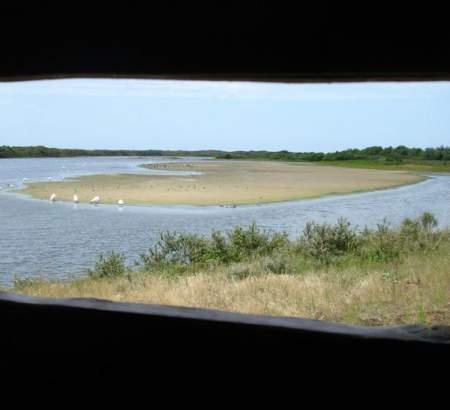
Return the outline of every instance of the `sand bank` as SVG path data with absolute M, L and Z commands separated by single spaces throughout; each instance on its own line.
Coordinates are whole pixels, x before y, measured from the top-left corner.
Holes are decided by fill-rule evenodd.
M 292 200 L 317 197 L 332 194 L 341 194 L 389 188 L 420 181 L 423 177 L 400 171 L 385 171 L 369 169 L 355 169 L 336 167 L 323 167 L 309 164 L 287 163 L 271 161 L 202 161 L 186 163 L 156 164 L 145 165 L 150 169 L 196 172 L 202 172 L 202 175 L 162 175 L 126 174 L 85 176 L 58 182 L 31 183 L 22 191 L 40 199 L 48 199 L 53 192 L 59 200 L 71 201 L 74 194 L 78 195 L 80 202 L 87 202 L 95 196 L 100 196 L 102 203 L 115 203 L 122 198 L 126 204 L 176 204 L 209 205 L 251 204 Z

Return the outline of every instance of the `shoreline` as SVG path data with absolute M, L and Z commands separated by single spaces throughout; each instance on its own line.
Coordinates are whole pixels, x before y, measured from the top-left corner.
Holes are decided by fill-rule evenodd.
M 315 165 L 293 166 L 288 163 L 274 162 L 260 162 L 256 167 L 245 161 L 205 161 L 180 163 L 140 164 L 139 167 L 156 170 L 187 172 L 187 167 L 193 175 L 155 174 L 96 174 L 70 177 L 60 181 L 29 183 L 20 188 L 7 191 L 41 200 L 48 200 L 51 190 L 57 193 L 57 202 L 72 203 L 72 194 L 77 193 L 80 197 L 80 204 L 88 204 L 90 196 L 101 195 L 101 204 L 117 204 L 118 199 L 124 199 L 125 205 L 136 206 L 162 206 L 166 207 L 179 206 L 233 208 L 237 206 L 258 206 L 372 192 L 398 188 L 426 181 L 433 176 L 408 172 L 385 171 L 321 167 Z M 341 187 L 341 191 L 335 190 L 336 186 Z
M 339 249 L 328 248 L 305 232 L 299 237 L 290 239 L 282 234 L 262 231 L 254 224 L 246 228 L 234 228 L 235 235 L 219 231 L 204 238 L 196 234 L 178 234 L 172 238 L 190 238 L 192 247 L 187 248 L 170 238 L 134 264 L 126 261 L 124 254 L 112 251 L 99 257 L 93 267 L 87 270 L 85 275 L 59 279 L 48 277 L 16 278 L 8 290 L 26 295 L 65 298 L 85 298 L 215 309 L 245 313 L 293 316 L 375 326 L 417 322 L 432 324 L 449 324 L 450 315 L 449 292 L 450 232 L 448 228 L 437 228 L 437 222 L 432 214 L 425 212 L 414 220 L 417 229 L 391 228 L 386 224 L 386 232 L 375 229 L 359 231 L 355 225 L 319 225 L 313 228 L 319 235 L 322 230 L 319 226 L 327 226 L 335 232 L 347 232 Z M 252 247 L 241 247 L 242 238 L 260 238 Z M 170 256 L 167 260 L 166 243 L 170 243 Z
M 312 197 L 306 197 L 295 199 L 290 199 L 279 201 L 239 204 L 235 206 L 215 204 L 211 205 L 199 205 L 184 203 L 173 204 L 171 203 L 165 204 L 157 203 L 159 204 L 128 203 L 124 204 L 123 208 L 145 208 L 149 209 L 154 208 L 163 208 L 167 210 L 186 209 L 192 210 L 213 209 L 219 208 L 224 209 L 231 209 L 236 208 L 245 209 L 266 206 L 282 205 L 291 203 L 311 201 L 322 199 L 333 198 L 362 194 L 367 194 L 398 189 L 415 185 L 431 180 L 433 176 L 426 175 L 420 180 L 400 185 L 383 188 L 342 193 L 334 193 L 324 194 L 320 196 Z M 37 198 L 28 193 L 24 193 L 22 189 L 3 190 L 3 194 L 9 194 L 15 197 L 31 201 L 48 202 L 49 199 Z M 102 202 L 98 205 L 94 205 L 87 203 L 78 203 L 76 204 L 69 200 L 63 200 L 59 199 L 54 203 L 60 203 L 66 205 L 74 205 L 88 208 L 103 206 L 118 208 L 118 204 L 113 202 Z M 435 174 L 442 176 L 450 176 L 450 174 Z

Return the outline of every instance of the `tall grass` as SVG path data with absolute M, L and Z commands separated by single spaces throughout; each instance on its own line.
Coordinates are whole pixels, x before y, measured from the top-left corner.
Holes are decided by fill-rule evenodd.
M 137 260 L 134 267 L 126 266 L 124 256 L 114 252 L 100 256 L 87 278 L 70 282 L 18 281 L 15 291 L 36 295 L 55 296 L 97 297 L 110 299 L 204 307 L 253 313 L 292 315 L 353 323 L 375 325 L 399 323 L 450 323 L 450 232 L 437 226 L 437 219 L 429 212 L 415 219 L 406 219 L 395 229 L 385 220 L 373 229 L 359 229 L 343 219 L 334 224 L 308 223 L 299 238 L 290 239 L 287 234 L 264 231 L 253 224 L 246 228 L 237 227 L 225 233 L 215 231 L 208 237 L 191 234 L 163 232 L 158 242 Z

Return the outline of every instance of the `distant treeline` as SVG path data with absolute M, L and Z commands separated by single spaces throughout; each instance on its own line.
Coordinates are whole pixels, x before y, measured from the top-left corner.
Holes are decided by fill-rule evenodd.
M 353 160 L 383 160 L 387 162 L 400 163 L 406 160 L 425 160 L 450 161 L 450 147 L 425 148 L 410 148 L 402 145 L 395 147 L 388 147 L 374 146 L 363 149 L 349 149 L 332 153 L 312 152 L 268 151 L 234 151 L 230 152 L 217 150 L 201 150 L 195 151 L 173 150 L 94 150 L 50 148 L 43 146 L 18 147 L 14 146 L 0 146 L 0 158 L 41 157 L 64 157 L 87 156 L 192 156 L 215 157 L 221 159 L 261 159 L 295 161 L 330 161 Z
M 216 157 L 224 159 L 264 159 L 294 161 L 331 161 L 354 160 L 381 160 L 394 163 L 400 163 L 406 160 L 427 160 L 450 161 L 450 147 L 446 147 L 428 148 L 424 149 L 418 148 L 409 148 L 405 146 L 389 147 L 384 148 L 380 146 L 373 146 L 363 149 L 349 149 L 342 151 L 337 151 L 332 153 L 314 152 L 290 152 L 285 150 L 276 152 L 262 151 L 238 151 L 222 154 Z
M 157 150 L 145 150 L 141 151 L 137 150 L 94 150 L 72 149 L 49 148 L 44 146 L 0 146 L 0 158 L 40 157 L 64 157 L 87 156 L 141 156 L 139 155 L 147 156 L 164 155 Z
M 214 150 L 186 151 L 180 150 L 96 150 L 74 149 L 69 149 L 51 148 L 43 146 L 0 146 L 0 158 L 43 157 L 65 157 L 88 156 L 197 156 L 214 157 L 228 153 L 224 151 Z

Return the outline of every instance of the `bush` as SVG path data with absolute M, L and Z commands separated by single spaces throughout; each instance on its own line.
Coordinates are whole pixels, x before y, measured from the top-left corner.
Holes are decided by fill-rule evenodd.
M 203 239 L 196 235 L 166 232 L 160 234 L 160 239 L 153 248 L 149 249 L 148 254 L 141 254 L 141 261 L 145 269 L 151 270 L 154 266 L 158 266 L 166 264 L 176 264 L 187 265 L 202 260 L 206 250 L 207 242 Z
M 228 234 L 230 256 L 232 260 L 237 261 L 256 255 L 260 256 L 272 254 L 275 250 L 279 250 L 285 247 L 290 243 L 286 233 L 279 233 L 271 234 L 265 231 L 261 231 L 254 223 L 246 229 L 239 227 L 237 227 Z
M 286 234 L 272 234 L 260 230 L 254 223 L 247 228 L 236 227 L 225 235 L 214 230 L 210 238 L 206 239 L 194 234 L 174 233 L 167 232 L 161 234 L 158 243 L 146 253 L 140 256 L 140 263 L 145 270 L 149 271 L 162 265 L 173 264 L 187 265 L 192 264 L 227 264 L 244 260 L 254 256 L 269 255 L 274 251 L 285 247 L 290 243 Z
M 399 241 L 399 233 L 392 229 L 387 221 L 384 219 L 382 223 L 377 224 L 377 228 L 373 231 L 367 230 L 369 229 L 364 230 L 361 236 L 361 246 L 358 255 L 361 259 L 367 260 L 371 262 L 384 262 L 391 261 L 398 258 L 402 249 L 402 247 Z
M 323 224 L 319 224 L 312 222 L 307 223 L 299 242 L 299 248 L 301 252 L 314 259 L 322 263 L 328 264 L 334 259 L 347 253 L 356 251 L 360 245 L 358 236 L 354 229 L 351 228 L 351 223 L 341 217 L 335 225 Z
M 378 224 L 374 230 L 366 229 L 359 233 L 346 219 L 339 219 L 335 225 L 319 224 L 312 222 L 307 223 L 302 235 L 297 245 L 297 251 L 314 262 L 321 264 L 336 263 L 344 257 L 357 257 L 360 261 L 379 262 L 386 262 L 398 259 L 407 253 L 430 250 L 436 247 L 440 240 L 442 234 L 432 231 L 437 225 L 437 219 L 429 211 L 414 219 L 405 218 L 398 229 L 392 228 L 389 223 L 385 220 Z
M 405 218 L 402 222 L 399 229 L 392 229 L 385 219 L 377 228 L 374 232 L 367 230 L 362 233 L 363 246 L 360 254 L 362 257 L 372 261 L 382 262 L 391 261 L 399 258 L 408 253 L 415 252 L 423 252 L 432 249 L 437 246 L 441 236 L 432 231 L 437 225 L 437 221 L 434 215 L 428 212 L 426 212 L 416 219 Z
M 438 222 L 436 218 L 432 213 L 428 212 L 424 212 L 420 218 L 419 219 L 423 229 L 429 231 L 438 226 Z
M 121 276 L 125 274 L 127 270 L 125 263 L 125 257 L 121 254 L 113 251 L 107 254 L 101 254 L 96 262 L 93 270 L 88 270 L 89 277 L 94 278 L 101 278 L 116 277 Z
M 239 264 L 239 262 L 257 261 L 262 272 L 283 273 L 299 269 L 293 266 L 298 259 L 302 261 L 302 269 L 307 266 L 338 264 L 394 261 L 409 253 L 426 251 L 437 247 L 447 231 L 433 231 L 437 224 L 436 218 L 431 213 L 425 213 L 417 219 L 404 219 L 399 228 L 393 229 L 385 219 L 373 229 L 358 230 L 345 219 L 340 218 L 336 224 L 319 224 L 312 222 L 307 223 L 301 236 L 297 242 L 290 241 L 286 233 L 272 233 L 259 229 L 255 223 L 246 228 L 237 227 L 225 234 L 214 230 L 208 239 L 195 234 L 162 232 L 160 238 L 154 247 L 141 256 L 137 264 L 142 266 L 143 270 L 148 272 L 153 271 L 175 273 L 181 273 L 193 270 L 203 266 Z M 124 269 L 116 255 L 111 260 L 101 259 L 95 270 L 101 273 L 97 276 L 112 276 L 103 271 L 120 271 Z M 246 276 L 245 272 L 234 276 Z

